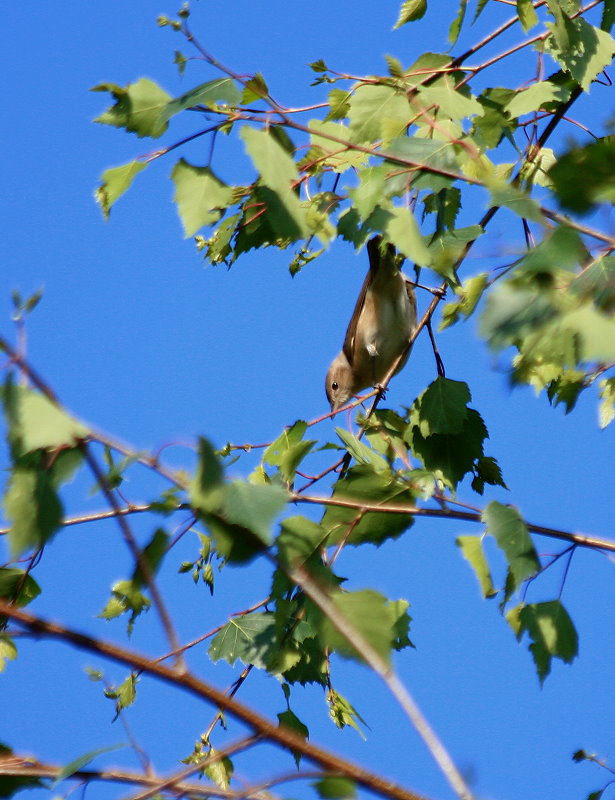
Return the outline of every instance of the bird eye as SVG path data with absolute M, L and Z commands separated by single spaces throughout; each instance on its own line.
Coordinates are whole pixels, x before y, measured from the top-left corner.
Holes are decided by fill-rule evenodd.
M 331 387 L 335 392 L 338 388 L 338 383 L 334 381 L 331 385 Z

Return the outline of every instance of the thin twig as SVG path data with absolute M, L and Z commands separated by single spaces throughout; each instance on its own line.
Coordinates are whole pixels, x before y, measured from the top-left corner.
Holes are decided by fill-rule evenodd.
M 274 723 L 235 699 L 227 696 L 224 692 L 198 678 L 191 672 L 181 672 L 176 669 L 155 662 L 150 658 L 136 651 L 123 648 L 107 641 L 94 638 L 57 623 L 45 620 L 22 609 L 15 608 L 0 597 L 0 614 L 5 616 L 41 636 L 60 640 L 86 651 L 94 653 L 158 678 L 199 698 L 222 708 L 268 740 L 287 750 L 295 751 L 329 771 L 344 775 L 377 794 L 392 800 L 424 800 L 421 796 L 331 752 L 309 742 L 288 728 Z

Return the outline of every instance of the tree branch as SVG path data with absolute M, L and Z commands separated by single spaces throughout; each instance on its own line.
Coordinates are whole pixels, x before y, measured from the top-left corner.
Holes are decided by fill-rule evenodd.
M 383 797 L 393 800 L 426 800 L 422 796 L 335 754 L 308 742 L 288 728 L 277 725 L 210 684 L 203 681 L 190 672 L 182 672 L 158 663 L 140 653 L 120 647 L 107 641 L 96 639 L 57 623 L 45 620 L 21 609 L 16 608 L 0 598 L 0 613 L 38 635 L 63 641 L 85 651 L 94 653 L 158 678 L 199 698 L 222 708 L 245 724 L 256 733 L 287 750 L 295 751 L 328 771 L 346 776 L 365 788 Z

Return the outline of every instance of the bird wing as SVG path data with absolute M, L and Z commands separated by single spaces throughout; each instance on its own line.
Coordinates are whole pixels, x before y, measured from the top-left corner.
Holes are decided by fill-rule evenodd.
M 357 327 L 359 319 L 364 307 L 366 295 L 377 271 L 386 262 L 382 254 L 380 248 L 382 240 L 382 236 L 378 235 L 368 241 L 367 246 L 369 261 L 369 268 L 356 302 L 346 333 L 342 349 L 350 365 L 352 365 L 354 360 L 354 345 Z M 387 245 L 388 249 L 387 256 L 391 259 L 391 263 L 394 264 L 395 254 L 395 250 L 392 245 Z

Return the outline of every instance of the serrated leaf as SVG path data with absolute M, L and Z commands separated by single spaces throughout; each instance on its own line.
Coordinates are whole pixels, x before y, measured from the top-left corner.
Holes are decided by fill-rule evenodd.
M 353 592 L 334 591 L 330 598 L 342 620 L 361 636 L 385 661 L 389 662 L 394 638 L 393 629 L 394 620 L 392 611 L 385 597 L 371 589 Z M 355 642 L 351 641 L 337 629 L 334 618 L 322 617 L 321 634 L 326 645 L 343 656 L 360 661 L 365 661 L 360 646 L 355 646 Z
M 295 476 L 296 470 L 303 459 L 313 448 L 316 440 L 303 440 L 303 436 L 308 427 L 306 422 L 299 420 L 290 427 L 282 432 L 279 437 L 270 444 L 263 456 L 263 462 L 274 466 L 278 466 L 281 474 L 286 481 L 292 481 Z
M 230 781 L 234 771 L 234 767 L 232 761 L 225 756 L 207 765 L 204 770 L 205 775 L 220 789 L 228 792 L 230 785 Z M 208 758 L 217 754 L 215 748 L 211 747 L 208 752 Z
M 525 631 L 532 641 L 529 647 L 535 662 L 539 679 L 542 684 L 550 672 L 552 659 L 557 657 L 566 663 L 571 663 L 578 654 L 578 636 L 574 625 L 565 608 L 559 600 L 545 602 L 522 606 L 517 615 L 518 623 L 517 636 L 519 640 Z
M 571 19 L 567 18 L 565 22 L 566 33 L 565 37 L 557 36 L 557 22 L 546 26 L 555 34 L 545 39 L 545 49 L 571 76 L 587 92 L 594 79 L 611 63 L 615 49 L 615 40 L 608 32 L 592 25 L 581 16 Z
M 447 116 L 452 120 L 457 121 L 463 120 L 475 115 L 483 114 L 483 108 L 476 98 L 455 88 L 455 83 L 450 77 L 446 76 L 433 85 L 420 86 L 417 93 L 425 108 L 435 105 Z M 433 110 L 428 113 L 433 115 Z
M 449 42 L 453 45 L 457 42 L 465 16 L 467 5 L 467 0 L 460 0 L 457 14 L 450 26 L 448 36 Z
M 343 541 L 350 545 L 358 545 L 364 542 L 371 542 L 378 545 L 388 538 L 396 538 L 414 523 L 411 514 L 370 511 L 366 513 L 360 510 L 360 506 L 364 503 L 375 506 L 385 503 L 413 504 L 414 498 L 407 485 L 397 481 L 390 472 L 376 472 L 371 465 L 354 466 L 334 485 L 333 498 L 356 502 L 358 509 L 328 505 L 321 523 L 330 538 L 328 543 L 333 544 Z
M 182 158 L 175 165 L 171 174 L 171 178 L 175 186 L 174 198 L 184 230 L 185 238 L 192 236 L 202 227 L 211 225 L 219 220 L 223 213 L 234 201 L 234 192 L 233 187 L 228 186 L 218 179 L 209 167 L 197 167 L 190 164 Z
M 423 436 L 429 436 L 435 434 L 445 434 L 458 433 L 462 430 L 468 414 L 467 405 L 471 399 L 469 388 L 465 382 L 456 381 L 440 376 L 423 392 L 420 398 L 420 420 L 419 427 Z
M 461 550 L 463 556 L 473 569 L 480 586 L 483 597 L 488 598 L 495 596 L 497 592 L 494 587 L 490 569 L 482 547 L 482 537 L 469 535 L 465 535 L 457 537 L 456 544 Z
M 401 135 L 405 129 L 411 115 L 410 107 L 407 99 L 403 93 L 389 86 L 368 84 L 359 86 L 350 99 L 350 107 L 348 113 L 350 124 L 349 128 L 352 141 L 359 144 L 377 141 L 383 137 L 383 124 L 388 122 L 388 140 Z
M 269 92 L 267 84 L 263 76 L 259 72 L 251 78 L 245 84 L 241 99 L 241 105 L 248 105 L 254 101 L 266 98 Z
M 275 645 L 275 622 L 274 615 L 269 612 L 255 612 L 250 614 L 234 617 L 222 628 L 211 641 L 208 651 L 209 658 L 215 663 L 222 659 L 226 660 L 232 667 L 238 658 L 246 665 L 251 663 L 260 668 L 266 668 L 266 661 L 272 649 Z
M 139 676 L 135 673 L 130 673 L 122 683 L 117 686 L 108 688 L 104 690 L 104 696 L 115 701 L 116 715 L 116 719 L 124 708 L 130 707 L 136 701 L 136 686 L 140 680 Z
M 358 724 L 359 722 L 368 727 L 366 722 L 348 700 L 332 688 L 327 693 L 327 703 L 329 710 L 329 715 L 338 729 L 349 727 L 354 728 L 364 741 L 366 738 Z
M 113 84 L 107 83 L 94 87 L 91 91 L 106 91 L 111 93 L 116 103 L 93 121 L 124 128 L 140 137 L 158 138 L 166 131 L 168 124 L 160 121 L 160 113 L 172 99 L 170 95 L 154 82 L 146 78 L 141 78 L 136 82 L 123 88 Z
M 498 545 L 505 554 L 514 582 L 514 588 L 518 588 L 523 581 L 540 571 L 541 566 L 526 525 L 517 510 L 511 507 L 503 505 L 496 501 L 492 501 L 483 511 L 481 518 L 487 527 L 487 532 L 494 537 Z
M 190 107 L 201 106 L 211 108 L 221 103 L 232 107 L 240 103 L 242 94 L 233 79 L 228 77 L 217 79 L 201 84 L 167 103 L 160 113 L 159 118 L 159 124 L 165 124 L 173 116 Z
M 507 112 L 513 117 L 517 117 L 531 113 L 538 112 L 542 106 L 547 103 L 562 103 L 567 101 L 570 96 L 570 88 L 565 85 L 558 85 L 551 81 L 540 81 L 533 84 L 528 88 L 518 91 L 510 101 L 504 106 Z
M 460 299 L 457 301 L 446 304 L 442 312 L 442 321 L 439 330 L 443 330 L 456 322 L 460 314 L 467 318 L 473 313 L 487 286 L 488 280 L 488 273 L 482 273 L 469 279 L 460 287 L 455 287 L 455 293 Z
M 417 20 L 423 17 L 427 9 L 427 0 L 404 0 L 401 5 L 396 23 L 393 27 L 393 31 L 397 29 L 409 22 Z
M 137 174 L 146 168 L 147 163 L 135 160 L 115 168 L 110 168 L 104 171 L 101 177 L 101 185 L 95 189 L 94 196 L 102 211 L 106 219 L 108 220 L 111 208 L 114 204 L 131 186 Z

